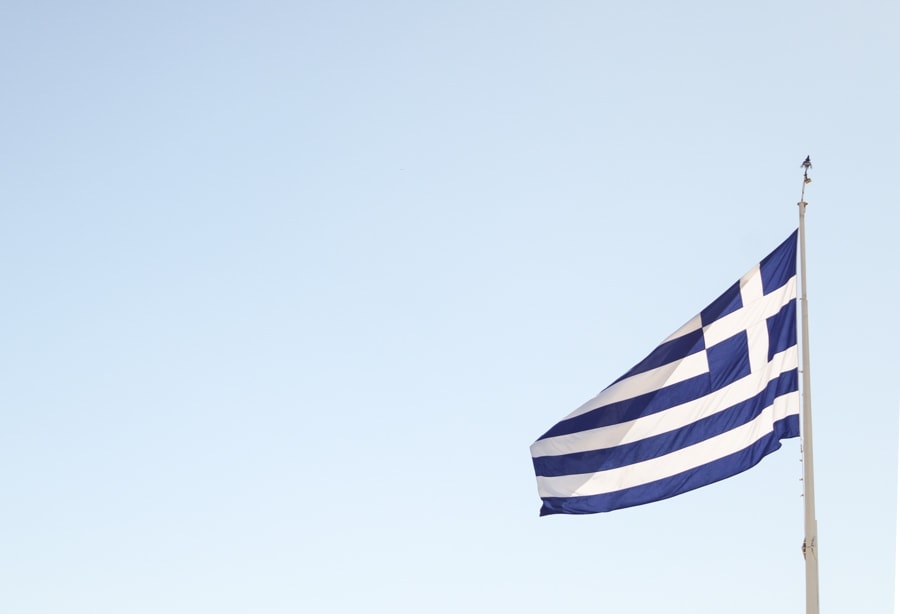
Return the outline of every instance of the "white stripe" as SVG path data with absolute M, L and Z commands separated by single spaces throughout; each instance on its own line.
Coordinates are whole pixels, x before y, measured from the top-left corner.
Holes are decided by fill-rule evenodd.
M 798 368 L 798 351 L 796 345 L 774 356 L 767 369 L 748 375 L 710 394 L 657 413 L 626 422 L 539 440 L 530 446 L 532 457 L 552 456 L 603 449 L 636 442 L 648 437 L 672 431 L 717 413 L 753 397 L 764 389 L 769 382 L 780 374 Z
M 680 328 L 664 340 L 663 343 L 682 337 L 693 331 L 699 330 L 702 326 L 701 316 L 698 314 L 686 323 Z
M 794 409 L 799 406 L 799 392 L 793 392 L 779 397 L 754 420 L 720 435 L 663 456 L 633 464 L 626 467 L 593 473 L 553 477 L 537 476 L 540 497 L 563 497 L 600 495 L 645 484 L 672 476 L 743 450 L 773 431 L 774 422 L 795 413 Z
M 709 372 L 707 357 L 705 351 L 699 351 L 680 360 L 637 374 L 614 383 L 564 418 L 569 419 L 606 405 L 633 398 L 688 379 Z

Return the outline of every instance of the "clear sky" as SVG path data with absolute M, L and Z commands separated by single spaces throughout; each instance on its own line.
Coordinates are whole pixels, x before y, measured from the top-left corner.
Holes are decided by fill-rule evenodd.
M 799 440 L 792 440 L 750 472 L 665 502 L 594 516 L 541 518 L 528 446 L 551 425 L 613 381 L 787 237 L 796 226 L 803 158 L 814 160 L 807 221 L 822 612 L 890 612 L 893 600 L 898 414 L 900 395 L 897 181 L 900 4 L 891 1 L 621 2 L 311 2 L 259 1 L 9 2 L 0 4 L 0 279 L 0 611 L 16 614 L 488 612 L 798 613 L 804 608 Z

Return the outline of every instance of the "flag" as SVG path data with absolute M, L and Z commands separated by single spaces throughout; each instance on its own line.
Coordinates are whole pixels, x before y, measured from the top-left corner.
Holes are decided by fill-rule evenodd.
M 799 437 L 798 350 L 796 328 L 796 263 L 797 231 L 703 310 L 665 340 L 632 369 L 550 429 L 530 447 L 542 504 L 541 515 L 600 513 L 665 499 L 725 479 L 753 467 L 765 456 L 780 448 L 782 439 Z

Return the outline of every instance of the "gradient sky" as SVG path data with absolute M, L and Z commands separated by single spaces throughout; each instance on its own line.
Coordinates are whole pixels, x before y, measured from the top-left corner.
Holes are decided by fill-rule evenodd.
M 822 612 L 888 612 L 893 598 L 900 362 L 897 199 L 900 13 L 897 2 L 287 2 L 283 1 L 13 2 L 0 3 L 0 274 L 4 286 L 0 345 L 0 610 L 17 614 L 492 612 L 796 613 L 803 611 L 802 509 L 798 439 L 736 478 L 657 504 L 591 516 L 542 518 L 528 448 L 548 427 L 613 381 L 787 237 L 796 226 L 803 158 L 813 156 L 807 223 L 811 343 Z

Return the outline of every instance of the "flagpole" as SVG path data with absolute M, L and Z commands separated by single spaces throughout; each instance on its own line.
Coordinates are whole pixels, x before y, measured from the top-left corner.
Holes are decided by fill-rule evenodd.
M 806 614 L 819 614 L 818 557 L 817 528 L 814 487 L 810 375 L 808 317 L 808 304 L 806 284 L 805 219 L 806 203 L 804 199 L 806 185 L 812 181 L 807 174 L 812 165 L 808 156 L 803 164 L 804 174 L 799 206 L 799 240 L 801 291 L 801 330 L 802 376 L 802 433 L 804 520 L 804 540 L 802 549 L 805 561 L 806 577 Z
M 895 568 L 894 591 L 894 614 L 900 614 L 900 457 L 898 457 L 898 479 L 897 504 L 895 510 L 896 521 L 895 540 Z M 897 441 L 900 442 L 900 436 Z

